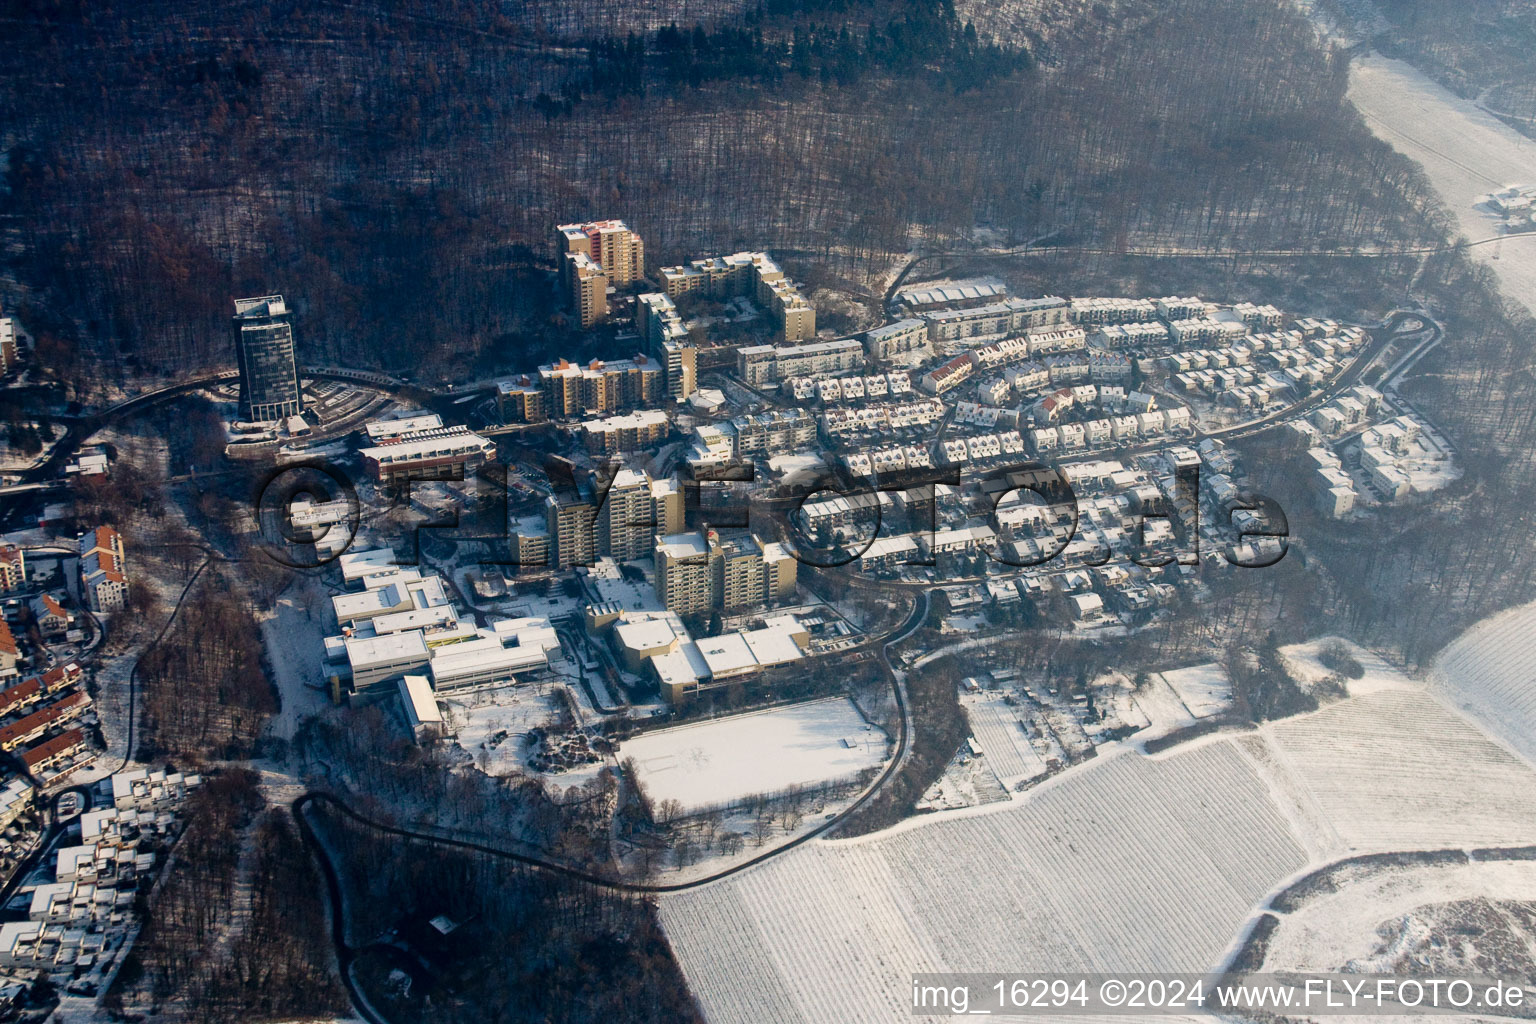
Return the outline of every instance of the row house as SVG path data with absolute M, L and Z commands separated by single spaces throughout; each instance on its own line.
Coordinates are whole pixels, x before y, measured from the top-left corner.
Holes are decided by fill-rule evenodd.
M 1047 357 L 1044 362 L 1050 376 L 1052 384 L 1057 385 L 1078 383 L 1087 381 L 1090 376 L 1090 363 L 1085 351 Z
M 870 573 L 893 570 L 904 564 L 916 562 L 918 558 L 918 543 L 912 536 L 905 534 L 892 536 L 880 536 L 872 541 L 859 556 L 859 568 L 861 572 Z
M 967 356 L 978 370 L 989 370 L 1028 360 L 1032 351 L 1028 338 L 1017 337 L 1000 340 L 973 350 Z
M 1050 383 L 1049 369 L 1040 363 L 1031 361 L 1007 368 L 1003 373 L 1003 380 L 1015 393 L 1021 396 L 1048 387 Z
M 1247 325 L 1238 320 L 1222 320 L 1203 316 L 1173 320 L 1169 323 L 1169 339 L 1183 347 L 1199 345 L 1219 345 L 1238 341 L 1247 334 Z
M 1245 302 L 1232 306 L 1232 312 L 1251 328 L 1268 330 L 1278 328 L 1284 320 L 1283 313 L 1271 304 L 1257 305 Z
M 828 378 L 795 377 L 784 382 L 783 389 L 786 395 L 796 401 L 819 399 L 822 403 L 879 398 L 911 392 L 910 376 L 904 371 L 893 371 L 889 373 L 858 377 Z
M 867 332 L 864 341 L 865 352 L 871 360 L 889 360 L 897 356 L 916 351 L 925 351 L 928 347 L 928 324 L 922 319 L 908 318 Z
M 26 750 L 21 755 L 21 761 L 26 769 L 34 778 L 57 777 L 57 769 L 67 766 L 71 771 L 85 766 L 94 761 L 95 755 L 89 749 L 89 741 L 84 731 L 77 728 L 68 731 L 39 745 Z
M 26 709 L 49 695 L 81 681 L 84 673 L 78 664 L 72 662 L 61 666 L 56 666 L 40 674 L 28 677 L 0 692 L 0 717 L 4 717 Z
M 1094 350 L 1089 355 L 1089 376 L 1094 382 L 1127 383 L 1132 379 L 1133 369 L 1131 361 L 1127 356 L 1113 352 Z
M 1113 350 L 1151 346 L 1159 346 L 1167 343 L 1169 334 L 1167 326 L 1155 320 L 1123 324 L 1109 324 L 1098 329 L 1093 336 L 1092 341 L 1095 346 Z
M 1169 296 L 1154 300 L 1158 317 L 1168 322 L 1198 318 L 1205 316 L 1207 309 L 1207 304 L 1197 297 L 1185 297 Z
M 1137 299 L 1117 297 L 1078 297 L 1072 299 L 1070 305 L 1070 320 L 1078 324 L 1118 325 L 1155 320 L 1158 315 L 1158 307 L 1151 299 Z
M 60 700 L 7 725 L 0 729 L 0 750 L 10 752 L 37 739 L 52 729 L 72 721 L 84 715 L 92 706 L 91 698 L 84 690 L 76 690 Z
M 948 361 L 922 375 L 917 382 L 918 389 L 930 395 L 940 395 L 957 387 L 972 375 L 976 366 L 967 355 L 961 355 Z
M 1077 352 L 1087 348 L 1086 332 L 1080 327 L 1064 326 L 1045 330 L 1031 331 L 1028 335 L 1029 351 L 1032 358 L 1055 354 Z

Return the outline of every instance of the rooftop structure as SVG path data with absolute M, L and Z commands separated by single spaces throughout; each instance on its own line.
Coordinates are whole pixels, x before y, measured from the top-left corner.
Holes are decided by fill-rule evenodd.
M 908 288 L 898 293 L 897 300 L 907 309 L 914 312 L 941 307 L 960 308 L 969 305 L 977 305 L 1007 297 L 1007 287 L 997 278 L 979 278 L 955 282 L 951 284 Z
M 365 424 L 365 431 L 372 442 L 379 444 L 395 442 L 409 435 L 425 431 L 441 429 L 444 425 L 440 415 L 433 413 L 422 413 L 398 418 L 374 420 Z
M 398 682 L 402 708 L 413 734 L 418 737 L 430 730 L 441 728 L 444 721 L 426 677 L 419 675 L 405 675 Z

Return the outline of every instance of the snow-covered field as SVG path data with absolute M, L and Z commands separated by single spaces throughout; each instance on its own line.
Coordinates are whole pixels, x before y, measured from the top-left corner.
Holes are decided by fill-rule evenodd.
M 1161 677 L 1174 691 L 1192 716 L 1198 719 L 1221 713 L 1229 708 L 1233 699 L 1231 683 L 1221 665 L 1213 662 L 1160 673 Z
M 837 698 L 645 733 L 621 744 L 619 759 L 635 758 L 641 781 L 654 804 L 674 799 L 687 811 L 732 805 L 755 795 L 770 794 L 794 787 L 846 780 L 885 761 L 888 745 L 884 734 L 868 725 L 850 700 Z
M 1436 84 L 1405 63 L 1372 55 L 1352 58 L 1348 96 L 1378 137 L 1421 165 L 1469 241 L 1497 236 L 1498 230 L 1474 204 L 1485 194 L 1507 184 L 1531 182 L 1536 177 L 1532 143 L 1468 100 L 1463 100 Z M 1504 295 L 1536 311 L 1536 234 L 1512 235 L 1497 243 L 1474 247 L 1469 253 L 1495 271 Z
M 1430 683 L 1444 698 L 1477 719 L 1483 727 L 1529 759 L 1536 760 L 1536 602 L 1505 611 L 1482 622 L 1461 635 L 1438 655 L 1430 671 Z
M 1390 959 L 1372 956 L 1383 945 L 1391 950 L 1391 937 L 1426 929 L 1421 923 L 1420 908 L 1462 900 L 1505 900 L 1536 901 L 1536 861 L 1514 861 L 1401 867 L 1359 872 L 1361 876 L 1339 883 L 1333 891 L 1312 895 L 1298 908 L 1283 916 L 1271 938 L 1263 967 L 1264 971 L 1322 971 L 1353 970 L 1372 972 L 1392 969 Z M 1384 925 L 1389 929 L 1386 937 L 1377 930 Z
M 725 881 L 661 900 L 662 923 L 709 1021 L 861 1022 L 906 1020 L 908 975 L 921 971 L 991 971 L 1202 970 L 1218 967 L 1266 896 L 1307 870 L 1356 853 L 1536 843 L 1536 771 L 1490 739 L 1426 688 L 1355 647 L 1366 674 L 1350 684 L 1352 695 L 1311 713 L 1235 736 L 1215 735 L 1151 758 L 1124 747 L 1068 771 L 1007 802 L 924 816 L 859 840 L 814 842 Z M 1327 671 L 1316 659 L 1327 640 L 1286 649 L 1287 661 L 1303 675 Z M 1336 948 L 1372 954 L 1351 931 Z M 1171 684 L 1157 680 L 1170 705 L 1178 699 Z M 1193 695 L 1197 679 L 1214 685 L 1211 672 L 1186 680 Z
M 1133 699 L 1138 709 L 1148 722 L 1146 729 L 1140 734 L 1140 738 L 1149 739 L 1167 734 L 1193 724 L 1195 719 L 1182 700 L 1160 673 L 1151 673 L 1145 686 L 1134 692 Z
M 997 812 L 935 817 L 861 840 L 812 843 L 722 883 L 662 900 L 662 921 L 709 1021 L 852 1022 L 908 1020 L 909 974 L 914 971 L 969 970 L 1069 971 L 1203 968 L 1219 957 L 1254 902 L 1306 860 L 1255 772 L 1233 746 L 1212 743 L 1160 761 L 1124 753 L 1035 789 L 1031 798 Z
M 1403 689 L 1369 694 L 1332 704 L 1315 713 L 1265 726 L 1266 737 L 1352 853 L 1482 845 L 1510 845 L 1536 841 L 1536 772 L 1422 689 Z
M 961 703 L 976 740 L 982 748 L 984 757 L 1003 784 L 1011 787 L 1014 783 L 1044 775 L 1047 769 L 1045 756 L 1037 750 L 1026 730 L 1030 726 L 1021 720 L 1021 709 L 1007 704 L 1003 692 L 985 691 L 979 694 L 963 696 Z

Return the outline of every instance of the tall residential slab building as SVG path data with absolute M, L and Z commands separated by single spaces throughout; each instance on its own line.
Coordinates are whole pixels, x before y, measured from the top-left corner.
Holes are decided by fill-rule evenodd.
M 590 327 L 607 315 L 607 289 L 610 284 L 623 289 L 644 275 L 644 246 L 640 236 L 630 230 L 623 220 L 610 220 L 560 225 L 556 229 L 556 256 L 562 280 L 572 308 L 577 312 L 583 327 Z
M 657 537 L 654 549 L 656 592 L 666 608 L 680 615 L 692 615 L 707 612 L 714 606 L 714 583 L 708 542 L 702 533 L 689 532 Z
M 607 289 L 609 280 L 601 267 L 582 252 L 564 256 L 565 278 L 570 305 L 577 314 L 583 328 L 590 327 L 607 316 Z
M 593 565 L 596 555 L 596 520 L 597 508 L 591 499 L 577 490 L 560 488 L 546 499 L 545 508 L 546 529 L 550 545 L 549 562 L 557 569 Z
M 246 421 L 272 421 L 302 414 L 303 405 L 297 372 L 293 336 L 287 307 L 281 294 L 235 300 L 234 328 L 239 378 L 239 415 Z
M 606 492 L 597 517 L 597 540 L 600 550 L 620 561 L 643 557 L 651 552 L 658 526 L 652 496 L 652 482 L 645 472 L 622 468 L 615 474 Z
M 778 543 L 763 544 L 745 530 L 721 531 L 713 530 L 659 535 L 655 541 L 656 592 L 668 609 L 682 616 L 715 610 L 731 611 L 761 606 L 790 598 L 795 593 L 796 571 L 793 557 Z
M 636 325 L 648 352 L 660 361 L 664 369 L 665 388 L 674 402 L 685 402 L 696 391 L 696 348 L 690 343 L 688 333 L 672 299 L 663 292 L 641 294 L 636 301 Z
M 584 255 L 600 268 L 615 287 L 625 287 L 644 276 L 644 244 L 639 235 L 629 229 L 623 220 L 610 219 L 601 221 L 560 225 L 556 229 L 557 257 L 564 266 L 567 256 L 578 254 Z
M 596 519 L 597 553 L 623 561 L 645 557 L 653 553 L 657 535 L 670 535 L 684 530 L 685 510 L 683 490 L 675 477 L 653 478 L 643 470 L 624 468 L 615 473 L 602 496 Z

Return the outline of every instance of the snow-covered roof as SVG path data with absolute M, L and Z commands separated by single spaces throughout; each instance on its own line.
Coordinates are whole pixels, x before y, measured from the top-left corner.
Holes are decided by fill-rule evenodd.
M 738 632 L 705 638 L 695 642 L 711 675 L 715 677 L 725 677 L 739 674 L 752 670 L 758 665 L 745 638 Z
M 685 643 L 675 650 L 651 659 L 650 663 L 663 687 L 692 685 L 710 677 L 710 667 L 695 644 Z
M 420 675 L 405 675 L 400 679 L 398 684 L 403 707 L 412 728 L 430 724 L 441 724 L 443 720 L 427 678 Z

